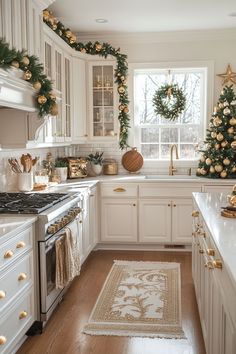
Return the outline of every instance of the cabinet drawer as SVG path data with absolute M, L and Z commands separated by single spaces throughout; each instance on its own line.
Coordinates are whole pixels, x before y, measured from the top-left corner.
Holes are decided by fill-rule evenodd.
M 21 299 L 12 307 L 8 309 L 0 319 L 0 336 L 5 337 L 5 344 L 0 345 L 0 351 L 2 354 L 7 353 L 11 353 L 13 348 L 17 342 L 21 339 L 34 321 L 35 320 L 34 307 L 34 294 L 32 288 L 26 293 L 25 293 Z
M 126 197 L 137 197 L 138 190 L 138 186 L 133 184 L 127 184 L 117 183 L 115 184 L 102 184 L 101 187 L 101 196 L 104 197 L 119 197 L 117 198 Z
M 28 250 L 32 249 L 32 247 L 33 239 L 32 241 L 33 233 L 31 226 L 30 228 L 26 229 L 16 236 L 10 239 L 10 241 L 6 242 L 0 246 L 0 268 L 10 264 L 19 256 Z
M 156 184 L 151 186 L 145 185 L 140 185 L 139 194 L 141 198 L 148 197 L 148 198 L 153 197 L 166 197 L 170 198 L 175 197 L 192 197 L 192 192 L 201 192 L 201 185 L 190 185 L 182 186 L 181 187 L 179 183 L 169 185 L 159 183 L 161 184 Z
M 13 298 L 18 298 L 19 293 L 24 289 L 32 284 L 33 280 L 33 254 L 32 252 L 26 255 L 15 265 L 5 272 L 0 278 L 0 314 Z
M 206 185 L 203 187 L 203 191 L 205 192 L 212 193 L 220 193 L 231 194 L 233 187 L 233 185 Z

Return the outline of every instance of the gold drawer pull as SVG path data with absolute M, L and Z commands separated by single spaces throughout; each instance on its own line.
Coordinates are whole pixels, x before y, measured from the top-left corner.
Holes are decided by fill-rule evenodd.
M 204 253 L 204 250 L 203 249 L 199 249 L 199 253 L 202 254 Z
M 26 273 L 20 273 L 18 277 L 18 281 L 21 281 L 26 279 L 27 277 Z
M 221 269 L 222 269 L 222 264 L 221 260 L 215 260 L 211 263 L 213 263 L 214 268 Z
M 17 243 L 16 248 L 22 248 L 26 246 L 25 242 L 23 241 L 21 241 Z
M 205 264 L 205 267 L 209 269 L 213 269 L 214 267 L 213 262 L 209 261 L 208 260 Z
M 0 299 L 2 299 L 6 297 L 6 292 L 2 290 L 0 292 Z
M 213 249 L 207 249 L 207 255 L 211 256 L 215 256 L 215 250 Z
M 124 192 L 127 190 L 121 187 L 117 187 L 119 188 L 116 188 L 112 191 L 117 192 Z
M 199 215 L 199 211 L 195 210 L 193 211 L 192 212 L 192 217 L 198 217 Z
M 27 315 L 28 315 L 26 311 L 21 311 L 19 315 L 19 319 L 23 319 L 27 317 Z
M 10 258 L 14 255 L 14 252 L 11 250 L 9 250 L 5 252 L 4 257 L 5 259 Z
M 4 336 L 0 336 L 0 345 L 4 345 L 7 341 L 6 337 Z

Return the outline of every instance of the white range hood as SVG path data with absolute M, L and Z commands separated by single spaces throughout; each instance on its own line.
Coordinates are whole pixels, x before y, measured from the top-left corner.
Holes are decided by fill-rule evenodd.
M 23 72 L 20 70 L 12 68 L 13 69 L 6 70 L 0 69 L 0 106 L 18 109 L 20 110 L 24 110 L 28 112 L 36 112 L 35 101 L 35 91 L 30 83 L 22 79 Z

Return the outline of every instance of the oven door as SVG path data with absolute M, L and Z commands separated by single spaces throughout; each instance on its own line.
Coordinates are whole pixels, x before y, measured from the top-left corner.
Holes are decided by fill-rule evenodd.
M 56 289 L 55 279 L 56 275 L 56 253 L 55 242 L 65 233 L 65 229 L 63 228 L 45 241 L 39 241 L 39 259 L 40 281 L 40 313 L 41 321 L 45 321 L 49 318 L 48 314 L 54 307 L 58 303 L 60 296 L 64 289 Z M 78 219 L 73 220 L 73 221 L 66 225 L 66 227 L 76 228 L 78 233 L 78 242 L 80 237 L 79 232 Z

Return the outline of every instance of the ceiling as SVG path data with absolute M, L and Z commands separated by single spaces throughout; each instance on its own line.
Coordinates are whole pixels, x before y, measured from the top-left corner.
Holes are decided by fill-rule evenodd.
M 236 28 L 236 0 L 131 0 L 56 0 L 50 7 L 56 17 L 65 25 L 75 32 L 82 33 L 103 33 L 148 32 L 158 32 L 175 31 L 194 30 L 213 29 Z M 94 19 L 107 19 L 108 23 L 96 23 Z M 234 16 L 228 16 L 233 13 Z

